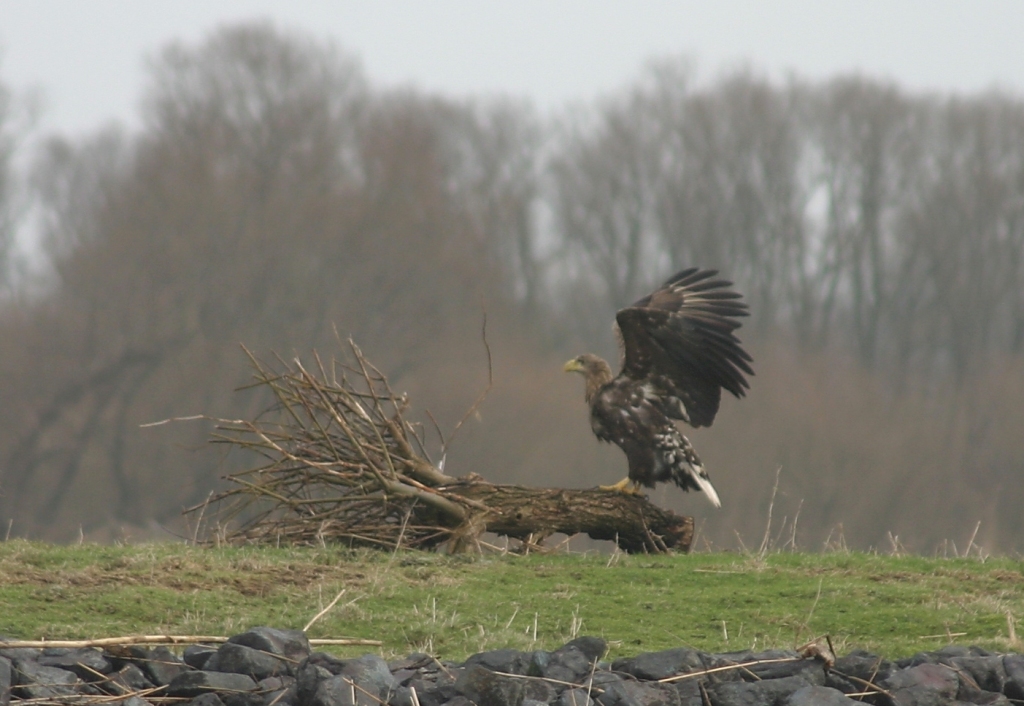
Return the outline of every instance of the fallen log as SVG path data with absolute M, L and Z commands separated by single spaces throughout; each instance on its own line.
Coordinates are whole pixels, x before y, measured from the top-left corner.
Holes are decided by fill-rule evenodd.
M 596 540 L 614 541 L 624 551 L 632 553 L 663 553 L 669 551 L 689 552 L 694 526 L 693 517 L 681 516 L 650 503 L 645 497 L 594 488 L 588 489 L 536 488 L 512 485 L 497 485 L 479 481 L 448 487 L 448 492 L 480 502 L 489 509 L 481 519 L 486 531 L 524 541 L 546 537 L 556 533 L 568 535 L 585 534 Z

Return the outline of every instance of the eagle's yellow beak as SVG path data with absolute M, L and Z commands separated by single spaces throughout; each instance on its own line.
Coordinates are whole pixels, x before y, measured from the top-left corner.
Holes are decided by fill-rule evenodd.
M 566 362 L 563 367 L 563 372 L 579 372 L 583 371 L 583 367 L 578 359 L 574 358 Z

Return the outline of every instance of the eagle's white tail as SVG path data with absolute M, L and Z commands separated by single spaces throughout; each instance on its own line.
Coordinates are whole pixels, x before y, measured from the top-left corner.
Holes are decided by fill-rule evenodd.
M 721 508 L 721 502 L 717 493 L 706 474 L 703 472 L 703 468 L 701 468 L 691 475 L 700 489 L 706 496 L 712 505 L 716 508 Z

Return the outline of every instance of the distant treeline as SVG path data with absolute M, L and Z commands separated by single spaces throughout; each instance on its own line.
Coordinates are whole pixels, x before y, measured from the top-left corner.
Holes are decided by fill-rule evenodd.
M 141 131 L 113 128 L 79 139 L 50 136 L 32 154 L 30 174 L 14 169 L 16 150 L 28 144 L 16 124 L 16 97 L 0 86 L 0 516 L 13 534 L 57 538 L 174 523 L 182 506 L 203 500 L 222 474 L 253 459 L 223 458 L 206 446 L 210 425 L 190 421 L 143 429 L 140 424 L 199 412 L 227 418 L 256 414 L 267 400 L 233 389 L 247 382 L 240 342 L 262 357 L 331 355 L 348 336 L 447 431 L 488 383 L 481 324 L 486 311 L 496 384 L 479 415 L 446 450 L 448 473 L 478 472 L 493 480 L 585 486 L 621 477 L 625 459 L 591 439 L 578 382 L 560 377 L 560 362 L 586 349 L 613 355 L 612 314 L 677 268 L 717 267 L 745 293 L 754 316 L 740 333 L 757 359 L 750 400 L 725 406 L 714 428 L 693 435 L 726 505 L 702 526 L 713 547 L 760 541 L 777 466 L 783 468 L 774 512 L 779 536 L 812 548 L 827 540 L 885 549 L 903 542 L 923 551 L 965 541 L 980 519 L 976 541 L 1001 549 L 1022 549 L 1024 344 L 1024 100 L 1000 93 L 965 96 L 921 95 L 864 76 L 779 84 L 748 70 L 708 81 L 677 60 L 650 64 L 632 84 L 589 104 L 546 118 L 516 99 L 455 99 L 372 86 L 356 59 L 314 38 L 258 23 L 220 29 L 198 44 L 171 44 L 149 62 Z M 47 266 L 30 278 L 13 262 L 13 235 L 27 217 L 38 229 Z M 660 491 L 657 501 L 704 512 L 684 496 Z

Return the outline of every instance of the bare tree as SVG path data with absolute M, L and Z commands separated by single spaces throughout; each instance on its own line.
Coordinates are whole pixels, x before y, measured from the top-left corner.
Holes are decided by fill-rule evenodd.
M 562 238 L 580 264 L 585 279 L 603 296 L 609 311 L 625 304 L 665 269 L 660 259 L 654 208 L 655 187 L 659 156 L 656 141 L 656 124 L 646 104 L 646 97 L 641 91 L 630 91 L 602 102 L 593 115 L 577 114 L 564 124 L 560 147 L 551 164 L 555 195 L 554 208 Z

